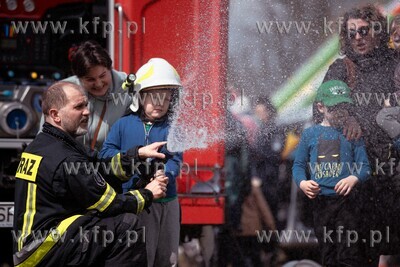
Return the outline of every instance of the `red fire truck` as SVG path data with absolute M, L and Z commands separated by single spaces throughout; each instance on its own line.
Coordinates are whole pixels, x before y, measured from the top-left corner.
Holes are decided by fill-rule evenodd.
M 108 49 L 113 60 L 115 69 L 129 73 L 133 73 L 143 64 L 153 57 L 161 57 L 166 59 L 177 68 L 182 77 L 185 91 L 192 96 L 205 94 L 212 97 L 204 110 L 204 101 L 191 101 L 187 115 L 200 116 L 198 110 L 202 110 L 200 119 L 204 122 L 211 122 L 215 118 L 225 118 L 224 107 L 226 94 L 228 1 L 186 0 L 56 0 L 52 1 L 30 0 L 0 0 L 0 179 L 0 264 L 5 261 L 12 265 L 12 236 L 11 231 L 14 194 L 13 189 L 14 175 L 21 151 L 34 138 L 39 126 L 41 93 L 52 83 L 70 75 L 69 50 L 83 41 L 93 39 Z M 205 149 L 184 151 L 184 167 L 178 183 L 183 225 L 218 225 L 224 222 L 224 208 L 223 185 L 224 141 L 216 141 Z M 223 125 L 205 124 L 208 131 L 223 132 Z

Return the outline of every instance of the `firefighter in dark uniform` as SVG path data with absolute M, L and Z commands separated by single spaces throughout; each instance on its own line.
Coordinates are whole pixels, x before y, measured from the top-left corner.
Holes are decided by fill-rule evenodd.
M 83 90 L 77 85 L 66 82 L 60 82 L 51 86 L 43 95 L 42 107 L 46 122 L 43 127 L 43 132 L 36 137 L 23 153 L 16 173 L 14 231 L 14 266 L 64 266 L 68 265 L 81 266 L 146 266 L 146 251 L 144 241 L 145 229 L 138 226 L 136 215 L 151 205 L 153 198 L 164 198 L 168 179 L 161 171 L 145 189 L 133 190 L 121 195 L 99 173 L 89 166 L 104 166 L 103 171 L 113 175 L 113 179 L 129 179 L 127 173 L 135 162 L 142 158 L 154 157 L 163 158 L 164 155 L 156 151 L 166 142 L 160 142 L 145 147 L 133 148 L 108 160 L 93 162 L 95 157 L 73 138 L 86 133 L 89 113 L 87 106 L 87 98 Z

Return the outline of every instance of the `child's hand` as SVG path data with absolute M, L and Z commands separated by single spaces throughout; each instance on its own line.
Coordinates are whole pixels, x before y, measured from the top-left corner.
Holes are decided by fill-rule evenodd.
M 351 175 L 339 181 L 336 185 L 334 189 L 335 190 L 337 194 L 346 196 L 347 195 L 350 193 L 353 188 L 359 181 L 357 177 L 353 175 Z
M 138 150 L 138 154 L 141 159 L 152 158 L 157 158 L 164 159 L 166 155 L 157 151 L 164 145 L 168 143 L 164 141 L 162 142 L 155 142 L 149 145 L 141 147 Z
M 305 194 L 305 195 L 311 199 L 313 199 L 319 194 L 320 190 L 319 184 L 314 181 L 310 180 L 304 180 L 300 182 L 300 188 Z

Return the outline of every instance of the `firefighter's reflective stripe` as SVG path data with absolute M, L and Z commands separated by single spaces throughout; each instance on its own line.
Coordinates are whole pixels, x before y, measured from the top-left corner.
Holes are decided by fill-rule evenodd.
M 113 157 L 111 161 L 111 162 L 113 173 L 116 176 L 121 180 L 124 181 L 128 181 L 130 177 L 126 175 L 126 174 L 122 167 L 121 160 L 121 156 L 119 152 L 118 154 Z
M 18 239 L 18 251 L 22 250 L 24 240 L 31 232 L 32 227 L 36 210 L 36 195 L 37 185 L 33 183 L 29 182 L 28 185 L 26 203 L 26 208 L 25 210 L 23 224 L 21 236 Z
M 54 229 L 50 231 L 46 238 L 31 255 L 21 262 L 16 261 L 17 257 L 14 257 L 14 262 L 15 266 L 21 267 L 30 266 L 36 266 L 60 239 L 66 232 L 69 226 L 77 219 L 83 215 L 75 215 L 64 220 Z M 65 242 L 69 242 L 66 239 Z
M 102 212 L 109 206 L 116 196 L 116 193 L 112 187 L 107 183 L 107 186 L 105 191 L 101 198 L 93 205 L 88 208 L 89 209 L 96 209 Z
M 138 214 L 143 211 L 145 205 L 145 201 L 143 197 L 138 190 L 133 190 L 135 191 L 129 191 L 129 193 L 131 193 L 134 197 L 135 195 L 135 197 L 137 201 L 137 213 L 135 214 Z
M 15 177 L 18 178 L 26 180 L 31 182 L 35 182 L 39 166 L 42 159 L 42 157 L 40 156 L 24 152 L 23 152 L 21 156 L 21 159 L 17 169 Z

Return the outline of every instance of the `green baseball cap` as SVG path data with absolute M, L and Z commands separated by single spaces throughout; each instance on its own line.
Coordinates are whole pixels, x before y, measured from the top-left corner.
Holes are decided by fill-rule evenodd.
M 350 96 L 350 89 L 347 85 L 347 84 L 341 81 L 337 80 L 331 80 L 326 82 L 325 82 L 318 88 L 317 93 L 315 100 L 317 102 L 321 102 L 326 106 L 331 107 L 329 106 L 334 106 L 341 103 L 350 103 L 352 104 L 353 102 Z

